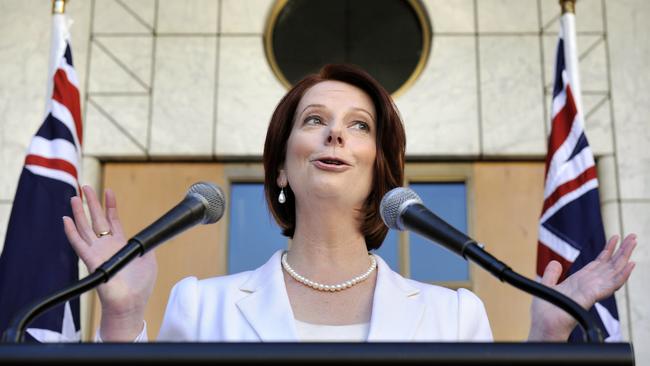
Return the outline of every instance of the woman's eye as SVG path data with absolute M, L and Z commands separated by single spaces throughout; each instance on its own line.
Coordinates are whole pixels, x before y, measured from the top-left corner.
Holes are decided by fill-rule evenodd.
M 354 128 L 357 129 L 365 131 L 369 131 L 370 129 L 370 125 L 369 127 L 368 123 L 361 121 L 356 121 L 353 125 Z
M 305 124 L 315 125 L 318 124 L 322 124 L 322 121 L 320 117 L 316 116 L 308 116 L 304 121 Z

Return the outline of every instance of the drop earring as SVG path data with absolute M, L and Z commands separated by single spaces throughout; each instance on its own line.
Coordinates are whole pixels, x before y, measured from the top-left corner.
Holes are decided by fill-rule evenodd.
M 284 187 L 282 187 L 278 197 L 278 201 L 280 204 L 284 204 L 286 201 L 286 197 L 284 191 Z

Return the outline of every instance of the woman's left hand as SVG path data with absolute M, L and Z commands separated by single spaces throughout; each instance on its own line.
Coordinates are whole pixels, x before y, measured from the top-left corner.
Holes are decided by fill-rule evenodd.
M 630 257 L 637 243 L 635 234 L 630 234 L 623 241 L 618 250 L 614 253 L 619 237 L 615 235 L 608 242 L 605 248 L 596 259 L 558 284 L 562 271 L 561 264 L 554 260 L 548 264 L 541 280 L 542 284 L 551 287 L 574 300 L 584 308 L 589 309 L 598 301 L 610 296 L 626 282 L 636 264 L 630 261 Z M 573 317 L 559 308 L 535 296 L 531 308 L 531 329 L 529 335 L 529 341 L 566 341 L 577 323 Z

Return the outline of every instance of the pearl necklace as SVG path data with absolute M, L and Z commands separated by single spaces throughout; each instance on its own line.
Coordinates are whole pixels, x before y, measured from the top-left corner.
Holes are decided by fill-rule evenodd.
M 372 254 L 368 254 L 371 264 L 369 268 L 365 273 L 350 280 L 334 285 L 329 285 L 323 284 L 310 280 L 299 274 L 288 264 L 287 257 L 287 252 L 285 251 L 282 255 L 281 262 L 283 267 L 292 278 L 301 283 L 316 290 L 330 292 L 342 291 L 366 280 L 376 268 L 377 264 L 376 260 Z

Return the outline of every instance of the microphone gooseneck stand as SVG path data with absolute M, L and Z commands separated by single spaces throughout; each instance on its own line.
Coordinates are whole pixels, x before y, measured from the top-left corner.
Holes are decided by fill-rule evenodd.
M 586 336 L 588 341 L 594 343 L 603 343 L 603 337 L 602 332 L 591 314 L 569 297 L 553 289 L 543 285 L 519 274 L 484 250 L 474 241 L 465 244 L 463 254 L 463 258 L 470 259 L 491 273 L 500 280 L 532 295 L 543 299 L 561 308 L 574 317 L 585 330 Z
M 583 328 L 588 341 L 594 343 L 603 343 L 602 331 L 590 313 L 569 297 L 549 287 L 534 281 L 521 275 L 483 249 L 477 242 L 444 221 L 438 217 L 421 204 L 414 204 L 402 212 L 403 222 L 408 222 L 409 229 L 429 239 L 434 239 L 453 252 L 476 263 L 502 281 L 530 294 L 541 298 L 561 308 L 574 317 Z M 436 223 L 437 227 L 431 228 L 431 222 Z
M 35 302 L 30 306 L 25 308 L 13 318 L 2 337 L 2 343 L 18 343 L 23 342 L 25 329 L 32 320 L 45 311 L 56 305 L 71 299 L 108 281 L 120 270 L 135 258 L 144 254 L 158 245 L 178 234 L 188 227 L 205 221 L 205 203 L 199 198 L 188 196 L 163 216 L 129 240 L 125 246 L 101 265 L 91 274 L 68 287 Z
M 13 318 L 9 326 L 3 335 L 2 340 L 5 343 L 22 343 L 24 340 L 24 333 L 27 326 L 31 321 L 44 312 L 54 306 L 74 298 L 106 282 L 123 267 L 133 259 L 144 253 L 142 248 L 137 241 L 132 239 L 129 243 L 114 256 L 99 267 L 91 274 L 78 281 L 72 285 L 44 298 L 38 300 L 18 314 Z

